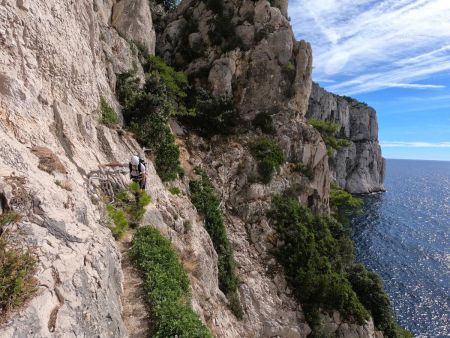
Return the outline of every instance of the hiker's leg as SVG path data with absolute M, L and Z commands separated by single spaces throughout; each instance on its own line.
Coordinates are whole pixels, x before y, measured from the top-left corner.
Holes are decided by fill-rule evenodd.
M 140 188 L 143 190 L 145 190 L 146 186 L 146 177 L 147 176 L 143 175 L 140 181 Z

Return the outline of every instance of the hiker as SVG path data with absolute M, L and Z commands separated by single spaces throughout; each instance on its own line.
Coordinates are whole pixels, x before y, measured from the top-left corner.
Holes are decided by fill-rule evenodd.
M 138 183 L 141 190 L 145 190 L 146 184 L 146 169 L 144 160 L 137 156 L 132 156 L 132 157 L 129 163 L 130 177 L 133 182 L 137 182 Z

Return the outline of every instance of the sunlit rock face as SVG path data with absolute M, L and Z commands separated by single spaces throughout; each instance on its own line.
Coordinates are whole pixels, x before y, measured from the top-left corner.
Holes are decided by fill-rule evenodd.
M 346 138 L 352 140 L 352 145 L 337 151 L 335 155 L 330 159 L 330 168 L 333 177 L 341 187 L 353 193 L 367 193 L 385 190 L 383 185 L 384 179 L 385 163 L 381 153 L 381 149 L 378 140 L 378 124 L 375 110 L 365 104 L 349 98 L 336 95 L 328 92 L 316 84 L 313 85 L 306 117 L 326 120 L 338 124 L 340 128 L 339 137 Z

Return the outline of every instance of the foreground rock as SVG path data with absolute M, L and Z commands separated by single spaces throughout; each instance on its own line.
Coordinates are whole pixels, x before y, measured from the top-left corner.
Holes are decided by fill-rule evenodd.
M 127 332 L 123 322 L 120 298 L 122 291 L 121 257 L 105 221 L 100 196 L 88 193 L 89 173 L 99 169 L 99 164 L 127 161 L 131 153 L 138 152 L 139 148 L 131 138 L 99 124 L 100 114 L 98 108 L 101 95 L 114 107 L 115 74 L 141 66 L 131 47 L 109 23 L 115 1 L 8 1 L 0 2 L 0 169 L 1 175 L 0 190 L 7 192 L 9 204 L 23 216 L 23 220 L 11 229 L 25 245 L 31 247 L 39 261 L 37 276 L 39 293 L 22 311 L 13 316 L 0 330 L 0 337 L 127 337 Z

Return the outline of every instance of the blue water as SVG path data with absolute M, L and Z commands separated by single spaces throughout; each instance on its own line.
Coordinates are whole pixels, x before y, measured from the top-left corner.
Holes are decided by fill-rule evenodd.
M 386 193 L 371 194 L 365 198 L 364 214 L 353 221 L 353 236 L 356 246 L 356 260 L 365 264 L 369 269 L 378 273 L 384 281 L 385 290 L 389 295 L 400 324 L 410 330 L 418 337 L 450 337 L 450 162 L 399 160 L 387 160 L 387 176 L 385 182 Z

